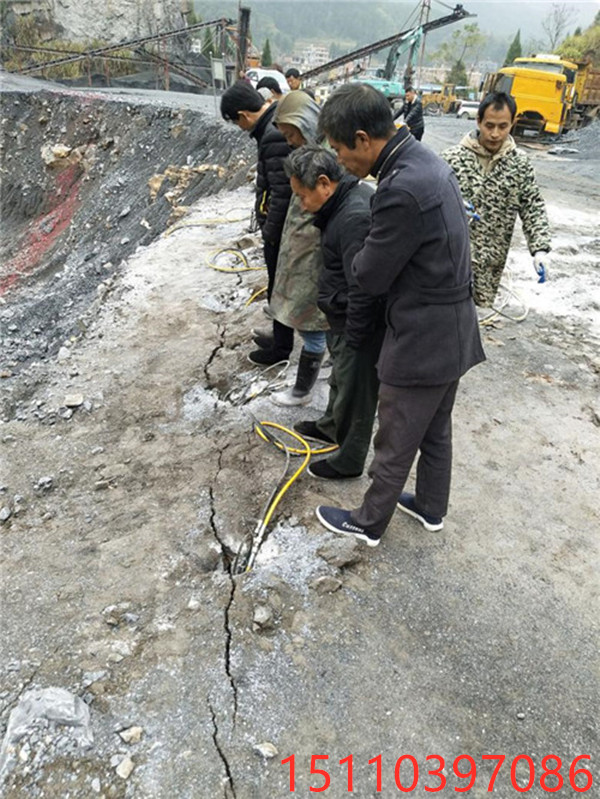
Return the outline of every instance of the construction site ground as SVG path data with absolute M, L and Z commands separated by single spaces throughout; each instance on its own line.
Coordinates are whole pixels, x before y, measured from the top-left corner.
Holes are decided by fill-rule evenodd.
M 264 302 L 246 302 L 266 282 L 263 270 L 228 274 L 208 266 L 216 250 L 241 247 L 252 266 L 261 265 L 259 239 L 251 231 L 253 142 L 215 118 L 213 98 L 186 97 L 183 111 L 177 95 L 82 93 L 6 80 L 3 94 L 3 182 L 20 200 L 3 227 L 1 329 L 0 520 L 2 586 L 0 668 L 0 794 L 9 797 L 111 797 L 277 799 L 291 795 L 289 756 L 294 755 L 295 796 L 308 796 L 327 782 L 314 768 L 329 771 L 328 798 L 349 796 L 349 755 L 353 756 L 353 796 L 392 798 L 411 785 L 415 763 L 420 775 L 411 795 L 455 795 L 472 756 L 477 769 L 469 796 L 486 797 L 495 762 L 483 755 L 505 755 L 492 795 L 542 797 L 557 784 L 554 776 L 541 783 L 545 755 L 562 758 L 560 797 L 577 796 L 568 772 L 573 759 L 593 773 L 592 797 L 598 786 L 598 557 L 600 450 L 600 265 L 598 124 L 567 139 L 569 154 L 530 149 L 553 227 L 554 247 L 548 282 L 539 285 L 519 227 L 510 260 L 513 296 L 504 312 L 529 315 L 520 323 L 500 315 L 482 329 L 487 361 L 463 378 L 454 417 L 454 467 L 451 503 L 443 531 L 433 534 L 398 512 L 377 549 L 324 531 L 313 515 L 318 503 L 357 507 L 369 477 L 338 484 L 301 475 L 282 499 L 252 572 L 234 576 L 231 557 L 255 527 L 285 464 L 283 455 L 253 432 L 253 418 L 286 424 L 317 417 L 326 404 L 327 383 L 321 379 L 311 406 L 284 410 L 269 401 L 265 375 L 247 361 L 253 327 L 265 327 Z M 86 144 L 65 190 L 74 201 L 61 238 L 34 256 L 28 236 L 56 210 L 47 173 Z M 427 118 L 424 143 L 438 151 L 457 142 L 473 123 L 452 118 Z M 63 689 L 80 699 L 67 714 L 50 688 Z M 81 128 L 94 126 L 98 135 L 81 142 Z M 211 171 L 168 173 L 205 164 Z

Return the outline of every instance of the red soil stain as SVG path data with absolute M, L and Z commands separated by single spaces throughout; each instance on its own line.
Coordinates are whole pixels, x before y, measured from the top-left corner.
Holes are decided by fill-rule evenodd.
M 32 273 L 41 263 L 44 257 L 58 241 L 63 233 L 69 226 L 80 203 L 78 196 L 82 172 L 79 164 L 72 164 L 57 174 L 55 182 L 55 196 L 56 202 L 52 210 L 32 221 L 30 225 L 19 253 L 5 263 L 3 270 L 4 274 L 0 279 L 0 296 L 17 284 L 24 277 Z

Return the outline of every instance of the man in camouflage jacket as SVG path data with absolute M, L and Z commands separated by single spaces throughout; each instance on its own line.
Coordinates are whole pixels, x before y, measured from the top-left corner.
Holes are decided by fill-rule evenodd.
M 488 307 L 493 304 L 506 263 L 517 215 L 521 218 L 524 234 L 538 274 L 542 275 L 541 264 L 547 264 L 551 242 L 549 226 L 544 201 L 536 181 L 532 165 L 526 155 L 518 150 L 510 133 L 516 111 L 515 103 L 512 97 L 503 93 L 493 93 L 486 96 L 478 109 L 477 130 L 465 136 L 459 144 L 441 153 L 455 172 L 465 201 L 472 203 L 480 219 L 471 221 L 470 234 L 472 266 L 474 281 L 474 298 L 477 305 Z

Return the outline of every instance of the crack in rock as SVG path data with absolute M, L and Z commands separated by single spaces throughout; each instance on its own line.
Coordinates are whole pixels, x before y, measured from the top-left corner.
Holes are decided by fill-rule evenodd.
M 217 333 L 219 337 L 218 344 L 213 349 L 206 362 L 204 368 L 204 372 L 207 386 L 211 388 L 211 381 L 209 373 L 210 368 L 217 355 L 224 346 L 224 342 L 226 330 L 226 326 L 224 325 L 217 324 Z
M 208 699 L 207 702 L 211 715 L 213 730 L 212 736 L 215 747 L 223 764 L 227 778 L 227 783 L 224 790 L 224 799 L 230 799 L 230 795 L 235 799 L 236 799 L 236 795 L 235 786 L 228 760 L 219 743 L 218 736 L 219 732 L 215 713 L 212 705 Z M 226 790 L 229 785 L 230 791 Z
M 212 485 L 209 489 L 210 505 L 210 513 L 209 522 L 214 535 L 221 549 L 223 559 L 224 569 L 228 576 L 230 587 L 229 596 L 224 609 L 224 620 L 225 644 L 224 659 L 225 671 L 231 688 L 233 699 L 233 726 L 235 727 L 237 712 L 237 688 L 231 668 L 231 652 L 233 635 L 230 622 L 230 612 L 235 596 L 236 584 L 232 570 L 232 561 L 234 555 L 220 536 L 215 520 L 216 514 L 214 495 Z M 215 481 L 222 467 L 222 459 L 226 446 L 219 454 L 217 470 Z
M 30 675 L 26 678 L 24 680 L 15 698 L 10 699 L 0 707 L 0 715 L 1 717 L 10 706 L 16 706 L 21 699 L 24 693 L 30 688 L 41 669 L 44 662 L 51 660 L 60 650 L 62 646 L 56 645 L 45 659 L 37 664 Z

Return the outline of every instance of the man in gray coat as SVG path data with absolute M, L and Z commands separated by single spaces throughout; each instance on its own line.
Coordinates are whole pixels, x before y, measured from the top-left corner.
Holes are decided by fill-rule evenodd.
M 352 271 L 361 289 L 374 296 L 386 295 L 386 332 L 378 364 L 379 390 L 379 428 L 375 440 L 375 456 L 368 472 L 372 482 L 359 508 L 353 511 L 320 505 L 315 512 L 323 525 L 332 531 L 354 536 L 372 546 L 377 546 L 397 507 L 419 521 L 428 531 L 441 530 L 448 505 L 452 457 L 451 416 L 460 376 L 484 359 L 472 289 L 467 219 L 457 180 L 447 164 L 413 138 L 406 127 L 395 130 L 389 103 L 381 93 L 366 84 L 347 84 L 336 91 L 324 105 L 318 122 L 343 166 L 361 179 L 370 173 L 378 182 L 372 205 L 372 223 L 364 245 L 353 260 Z M 419 456 L 415 494 L 401 493 L 417 452 Z

